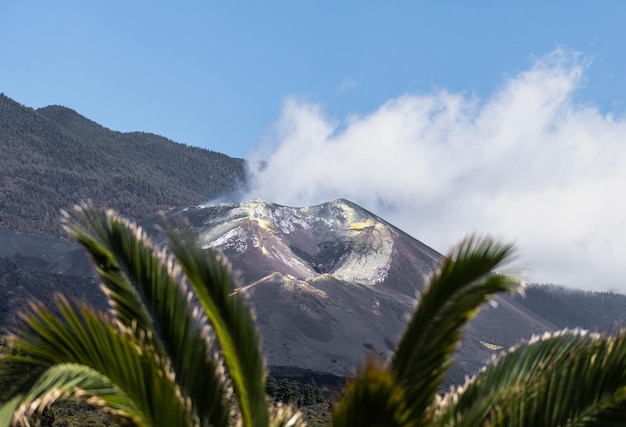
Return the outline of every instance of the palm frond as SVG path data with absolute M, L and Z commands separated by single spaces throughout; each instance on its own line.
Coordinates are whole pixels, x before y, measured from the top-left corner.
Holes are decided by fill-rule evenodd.
M 370 360 L 356 375 L 354 379 L 350 380 L 346 386 L 345 393 L 340 403 L 334 408 L 332 422 L 333 427 L 369 426 L 376 427 L 398 427 L 410 425 L 410 416 L 407 406 L 403 388 L 398 386 L 393 377 L 388 371 L 386 367 L 380 366 Z
M 228 418 L 227 392 L 220 364 L 211 357 L 207 326 L 193 308 L 192 297 L 186 288 L 184 276 L 180 267 L 164 250 L 157 251 L 146 235 L 139 227 L 110 211 L 104 214 L 90 209 L 77 209 L 76 219 L 66 219 L 66 227 L 85 247 L 96 263 L 99 276 L 111 300 L 116 316 L 127 326 L 134 324 L 136 315 L 140 318 L 137 329 L 150 328 L 156 339 L 154 345 L 159 346 L 171 361 L 176 380 L 192 403 L 195 415 L 199 417 L 202 425 L 225 425 Z M 103 258 L 107 262 L 99 262 Z
M 43 371 L 27 384 L 23 385 L 22 389 L 13 399 L 0 409 L 0 427 L 8 426 L 13 422 L 18 421 L 27 426 L 27 418 L 36 411 L 40 411 L 58 399 L 72 395 L 80 395 L 82 399 L 102 409 L 114 418 L 123 419 L 130 425 L 142 425 L 141 420 L 134 416 L 136 409 L 131 400 L 107 379 L 99 373 L 83 365 L 71 364 L 57 364 Z
M 73 221 L 69 213 L 63 211 L 64 219 L 64 227 L 68 233 L 78 241 L 88 253 L 92 259 L 102 287 L 117 318 L 126 326 L 137 325 L 139 330 L 152 330 L 152 320 L 144 305 L 138 289 L 130 283 L 130 279 L 119 262 L 110 241 L 110 220 L 115 214 L 111 211 L 105 212 L 93 209 L 89 204 L 75 205 L 75 213 L 78 219 Z
M 170 248 L 182 267 L 202 306 L 212 326 L 223 353 L 223 357 L 236 394 L 245 426 L 268 426 L 268 405 L 265 398 L 265 380 L 266 374 L 264 362 L 261 352 L 260 341 L 252 313 L 239 292 L 228 263 L 219 255 L 211 250 L 201 250 L 186 230 L 170 230 Z
M 18 355 L 8 357 L 8 363 L 17 370 L 28 365 L 42 368 L 39 375 L 46 372 L 50 367 L 61 364 L 76 364 L 85 366 L 107 378 L 112 386 L 129 398 L 135 409 L 130 418 L 141 420 L 140 425 L 184 425 L 190 423 L 191 415 L 188 403 L 183 397 L 174 380 L 169 361 L 159 356 L 150 344 L 150 340 L 138 341 L 137 332 L 129 329 L 120 324 L 116 328 L 109 317 L 84 306 L 76 310 L 66 299 L 60 298 L 57 305 L 58 315 L 40 305 L 33 304 L 30 314 L 26 315 L 24 323 L 13 342 Z
M 463 241 L 446 259 L 431 280 L 429 287 L 423 294 L 416 312 L 411 318 L 392 360 L 392 369 L 399 383 L 404 387 L 413 418 L 420 424 L 430 417 L 426 409 L 432 404 L 452 362 L 452 354 L 459 344 L 465 324 L 474 316 L 480 306 L 498 292 L 512 291 L 518 286 L 517 282 L 500 275 L 494 274 L 494 270 L 500 267 L 512 257 L 512 246 L 499 244 L 488 238 L 481 239 L 470 238 Z
M 588 334 L 583 331 L 564 331 L 537 339 L 511 350 L 495 363 L 489 366 L 464 387 L 445 396 L 438 411 L 435 425 L 458 426 L 491 425 L 523 426 L 542 425 L 624 425 L 626 421 L 626 330 L 613 337 Z

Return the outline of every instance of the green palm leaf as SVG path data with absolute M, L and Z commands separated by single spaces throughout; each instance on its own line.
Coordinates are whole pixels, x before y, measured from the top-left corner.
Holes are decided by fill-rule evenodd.
M 77 210 L 76 219 L 66 219 L 66 227 L 75 238 L 83 244 L 94 260 L 99 277 L 110 299 L 116 317 L 127 326 L 137 324 L 139 332 L 146 328 L 154 333 L 159 353 L 164 352 L 171 361 L 176 380 L 192 403 L 194 413 L 200 420 L 202 425 L 226 425 L 230 409 L 225 403 L 227 394 L 219 365 L 211 356 L 207 327 L 204 320 L 193 310 L 192 296 L 186 289 L 182 271 L 174 259 L 168 256 L 164 250 L 156 251 L 145 233 L 135 225 L 111 212 L 104 213 L 82 208 Z
M 608 337 L 576 331 L 572 332 L 564 331 L 531 342 L 511 350 L 459 391 L 448 394 L 443 400 L 437 416 L 437 425 L 473 426 L 478 425 L 531 426 L 541 425 L 624 425 L 626 421 L 626 331 L 621 331 L 616 337 Z
M 140 421 L 132 416 L 138 410 L 129 399 L 105 377 L 99 373 L 83 365 L 67 363 L 69 364 L 57 364 L 44 371 L 31 382 L 22 387 L 23 391 L 17 393 L 13 400 L 5 404 L 0 410 L 0 425 L 9 425 L 12 419 L 26 424 L 25 420 L 36 410 L 43 410 L 43 408 L 59 398 L 73 394 L 79 394 L 90 403 L 99 407 L 115 418 L 125 420 L 132 425 L 141 425 Z
M 488 238 L 482 239 L 471 238 L 462 242 L 445 260 L 431 280 L 429 287 L 423 294 L 416 312 L 411 319 L 394 355 L 391 367 L 399 383 L 405 389 L 407 401 L 410 405 L 412 416 L 419 425 L 431 417 L 426 410 L 432 403 L 452 363 L 451 355 L 459 344 L 465 325 L 476 313 L 480 306 L 498 292 L 515 290 L 518 286 L 517 282 L 492 272 L 510 260 L 512 253 L 512 247 L 508 245 L 501 245 Z
M 146 331 L 152 329 L 152 319 L 143 302 L 139 287 L 133 285 L 124 268 L 119 262 L 110 238 L 111 220 L 117 216 L 113 211 L 105 212 L 93 209 L 90 205 L 83 204 L 75 207 L 75 213 L 78 218 L 73 220 L 68 212 L 63 212 L 64 218 L 64 226 L 67 232 L 78 241 L 89 254 L 93 260 L 95 269 L 100 280 L 101 287 L 107 296 L 114 315 L 126 326 L 137 325 L 137 329 Z
M 342 404 L 335 408 L 331 424 L 335 427 L 366 426 L 393 427 L 400 427 L 408 425 L 410 420 L 403 388 L 398 386 L 392 376 L 385 367 L 376 365 L 373 361 L 369 361 L 362 370 L 357 373 L 354 379 L 347 384 Z
M 137 342 L 137 333 L 121 325 L 116 328 L 106 315 L 96 313 L 88 307 L 83 307 L 77 310 L 68 302 L 61 298 L 57 305 L 59 316 L 42 306 L 34 305 L 14 341 L 14 347 L 19 355 L 6 357 L 14 370 L 26 369 L 28 365 L 42 368 L 36 376 L 45 375 L 48 368 L 62 364 L 75 364 L 85 366 L 107 378 L 111 385 L 128 398 L 135 409 L 129 416 L 137 425 L 185 425 L 190 423 L 190 411 L 173 379 L 168 361 L 160 357 L 151 346 L 149 340 Z M 23 394 L 27 399 L 31 392 Z
M 170 248 L 180 263 L 206 314 L 213 327 L 216 337 L 220 344 L 226 366 L 234 388 L 242 414 L 244 426 L 268 426 L 268 406 L 265 395 L 265 367 L 260 348 L 260 340 L 256 329 L 253 315 L 239 292 L 228 263 L 222 257 L 211 250 L 201 250 L 185 230 L 170 230 Z
M 335 419 L 342 420 L 343 425 L 351 425 L 350 420 L 360 420 L 361 425 L 403 425 L 412 426 L 427 425 L 432 420 L 437 393 L 452 362 L 451 355 L 458 345 L 465 325 L 482 304 L 498 292 L 514 290 L 517 286 L 516 282 L 493 273 L 496 268 L 500 267 L 511 258 L 512 246 L 500 245 L 489 239 L 472 239 L 464 240 L 447 258 L 432 279 L 428 289 L 424 292 L 416 312 L 411 318 L 386 375 L 370 366 L 358 374 L 341 403 L 335 410 Z M 387 414 L 387 418 L 378 419 L 376 413 Z M 402 397 L 403 407 L 397 395 Z M 358 413 L 359 408 L 363 410 L 363 414 Z

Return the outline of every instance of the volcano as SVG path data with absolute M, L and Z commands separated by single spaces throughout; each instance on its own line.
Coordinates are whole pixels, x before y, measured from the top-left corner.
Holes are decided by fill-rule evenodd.
M 195 232 L 201 247 L 220 250 L 229 260 L 255 313 L 265 355 L 272 373 L 307 372 L 345 377 L 351 375 L 357 366 L 371 356 L 388 361 L 430 277 L 444 258 L 441 254 L 372 213 L 349 201 L 340 199 L 311 207 L 287 207 L 261 200 L 168 210 L 165 215 L 170 221 L 184 219 Z M 475 372 L 494 354 L 534 334 L 555 330 L 555 326 L 524 307 L 509 296 L 497 296 L 493 305 L 486 306 L 470 324 L 461 346 L 456 355 L 458 361 L 453 367 L 447 383 L 462 383 L 464 377 Z M 141 224 L 152 234 L 159 236 L 158 218 L 153 217 Z

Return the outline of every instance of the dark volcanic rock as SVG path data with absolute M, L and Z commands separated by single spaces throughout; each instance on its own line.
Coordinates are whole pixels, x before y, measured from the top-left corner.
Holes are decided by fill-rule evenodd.
M 31 235 L 0 230 L 0 303 L 0 325 L 5 328 L 14 325 L 19 311 L 27 307 L 30 301 L 39 301 L 50 307 L 54 307 L 54 295 L 61 294 L 71 301 L 82 301 L 99 308 L 106 308 L 106 299 L 95 280 L 92 270 L 85 254 L 78 245 L 67 240 L 44 235 Z

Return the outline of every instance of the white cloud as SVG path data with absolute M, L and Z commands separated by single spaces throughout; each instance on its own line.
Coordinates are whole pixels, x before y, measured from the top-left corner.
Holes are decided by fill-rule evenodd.
M 427 94 L 409 94 L 390 100 L 369 115 L 351 116 L 343 122 L 325 116 L 321 106 L 290 98 L 285 101 L 282 114 L 276 124 L 270 147 L 264 147 L 250 157 L 254 188 L 247 197 L 259 197 L 283 204 L 297 206 L 316 204 L 338 197 L 347 198 L 369 209 L 438 250 L 445 252 L 461 238 L 472 232 L 487 233 L 517 244 L 520 250 L 520 261 L 528 270 L 527 278 L 532 281 L 557 283 L 589 289 L 618 289 L 626 292 L 626 191 L 626 122 L 624 118 L 601 114 L 597 109 L 576 99 L 577 89 L 582 85 L 587 64 L 575 53 L 557 50 L 539 60 L 528 70 L 510 78 L 490 97 L 484 100 L 444 91 Z M 255 167 L 261 154 L 268 164 L 261 170 Z

